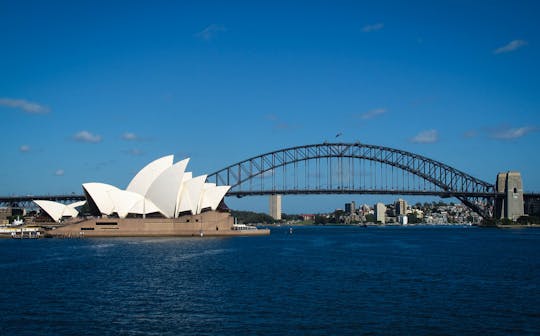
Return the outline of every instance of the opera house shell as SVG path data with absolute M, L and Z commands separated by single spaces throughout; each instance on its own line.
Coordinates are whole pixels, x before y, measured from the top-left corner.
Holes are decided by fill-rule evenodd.
M 173 164 L 173 154 L 153 161 L 136 174 L 124 191 L 112 185 L 93 182 L 82 185 L 91 213 L 121 218 L 151 215 L 167 218 L 177 218 L 179 214 L 199 214 L 206 210 L 216 210 L 230 187 L 226 186 L 217 186 L 212 183 L 205 183 L 207 175 L 193 177 L 191 172 L 185 172 L 189 159 L 183 160 Z M 58 221 L 67 217 L 75 217 L 79 214 L 76 208 L 84 205 L 84 201 L 66 205 L 55 202 L 42 200 L 33 201 L 50 216 L 53 220 Z
M 217 186 L 213 183 L 206 183 L 207 175 L 194 176 L 186 170 L 190 158 L 174 163 L 172 154 L 151 162 L 136 174 L 124 190 L 108 184 L 95 182 L 86 183 L 82 185 L 87 202 L 79 202 L 68 205 L 44 200 L 33 201 L 56 222 L 74 220 L 79 214 L 78 208 L 84 205 L 94 217 L 93 221 L 80 221 L 76 227 L 57 229 L 54 233 L 72 233 L 76 231 L 82 235 L 165 235 L 186 235 L 197 230 L 202 233 L 211 229 L 211 233 L 230 231 L 233 227 L 233 220 L 222 201 L 230 186 Z
M 34 200 L 34 202 L 52 218 L 56 222 L 58 222 L 65 218 L 77 217 L 79 213 L 77 209 L 84 205 L 87 201 L 81 201 L 77 202 L 67 205 L 61 203 L 45 200 Z

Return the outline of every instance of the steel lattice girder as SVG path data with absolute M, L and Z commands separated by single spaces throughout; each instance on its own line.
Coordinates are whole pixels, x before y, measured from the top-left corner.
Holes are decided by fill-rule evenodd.
M 494 185 L 474 177 L 440 162 L 412 153 L 391 148 L 357 143 L 351 144 L 319 144 L 294 147 L 259 155 L 234 164 L 208 175 L 208 181 L 214 180 L 218 183 L 231 185 L 232 189 L 250 179 L 279 167 L 297 162 L 323 158 L 353 158 L 374 161 L 386 164 L 414 174 L 430 182 L 446 191 L 453 191 L 489 193 L 494 191 Z
M 247 191 L 236 190 L 235 187 L 241 186 L 244 182 L 272 171 L 279 167 L 283 167 L 303 161 L 326 158 L 350 158 L 375 162 L 398 168 L 419 177 L 441 189 L 440 191 L 426 191 L 425 194 L 451 196 L 456 197 L 482 215 L 487 215 L 477 204 L 476 199 L 479 197 L 483 198 L 498 197 L 493 184 L 483 181 L 443 163 L 414 153 L 387 147 L 358 143 L 327 143 L 299 146 L 278 150 L 253 157 L 231 165 L 208 175 L 208 181 L 213 181 L 219 184 L 226 184 L 232 187 L 229 194 L 248 195 L 274 193 L 278 191 L 273 184 L 271 190 L 265 189 L 262 184 L 259 189 Z M 336 185 L 337 188 L 325 189 L 320 186 L 316 189 L 318 194 L 322 189 L 327 193 L 344 193 L 343 185 Z M 308 190 L 282 189 L 279 193 L 309 193 Z M 366 193 L 366 190 L 348 190 L 347 193 Z M 393 192 L 407 194 L 409 190 L 402 190 Z

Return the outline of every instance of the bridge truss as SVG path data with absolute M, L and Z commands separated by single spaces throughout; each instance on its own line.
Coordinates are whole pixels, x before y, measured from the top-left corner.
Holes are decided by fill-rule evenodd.
M 483 217 L 488 218 L 493 217 L 493 206 L 495 197 L 502 197 L 503 193 L 497 193 L 493 184 L 483 181 L 445 164 L 414 153 L 382 146 L 358 143 L 327 143 L 299 146 L 279 150 L 256 156 L 229 166 L 209 175 L 207 181 L 222 185 L 230 185 L 231 189 L 228 194 L 238 196 L 281 194 L 388 194 L 411 195 L 434 195 L 442 197 L 455 197 Z

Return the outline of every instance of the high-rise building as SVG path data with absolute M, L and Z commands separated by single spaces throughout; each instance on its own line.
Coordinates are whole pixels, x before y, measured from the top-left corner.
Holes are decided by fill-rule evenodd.
M 402 225 L 407 225 L 408 223 L 408 216 L 406 215 L 400 215 L 396 218 L 398 219 L 398 223 L 400 223 Z
M 356 212 L 355 203 L 354 201 L 351 201 L 351 203 L 345 203 L 345 212 L 349 214 L 354 214 Z
M 270 216 L 275 219 L 277 220 L 281 220 L 282 219 L 281 206 L 281 195 L 273 194 L 275 195 L 270 195 Z
M 395 204 L 395 212 L 396 216 L 402 215 L 406 215 L 407 213 L 407 206 L 408 206 L 406 201 L 400 198 Z
M 382 224 L 386 223 L 386 206 L 382 203 L 377 203 L 375 206 L 375 211 L 376 221 L 382 223 Z

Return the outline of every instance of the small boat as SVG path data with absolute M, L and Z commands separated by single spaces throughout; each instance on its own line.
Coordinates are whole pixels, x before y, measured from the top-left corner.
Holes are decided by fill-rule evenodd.
M 257 230 L 257 227 L 249 225 L 241 224 L 234 224 L 233 223 L 232 230 Z
M 19 226 L 23 224 L 24 224 L 24 220 L 19 218 L 19 217 L 18 215 L 17 219 L 13 220 L 13 221 L 11 225 L 12 226 Z

